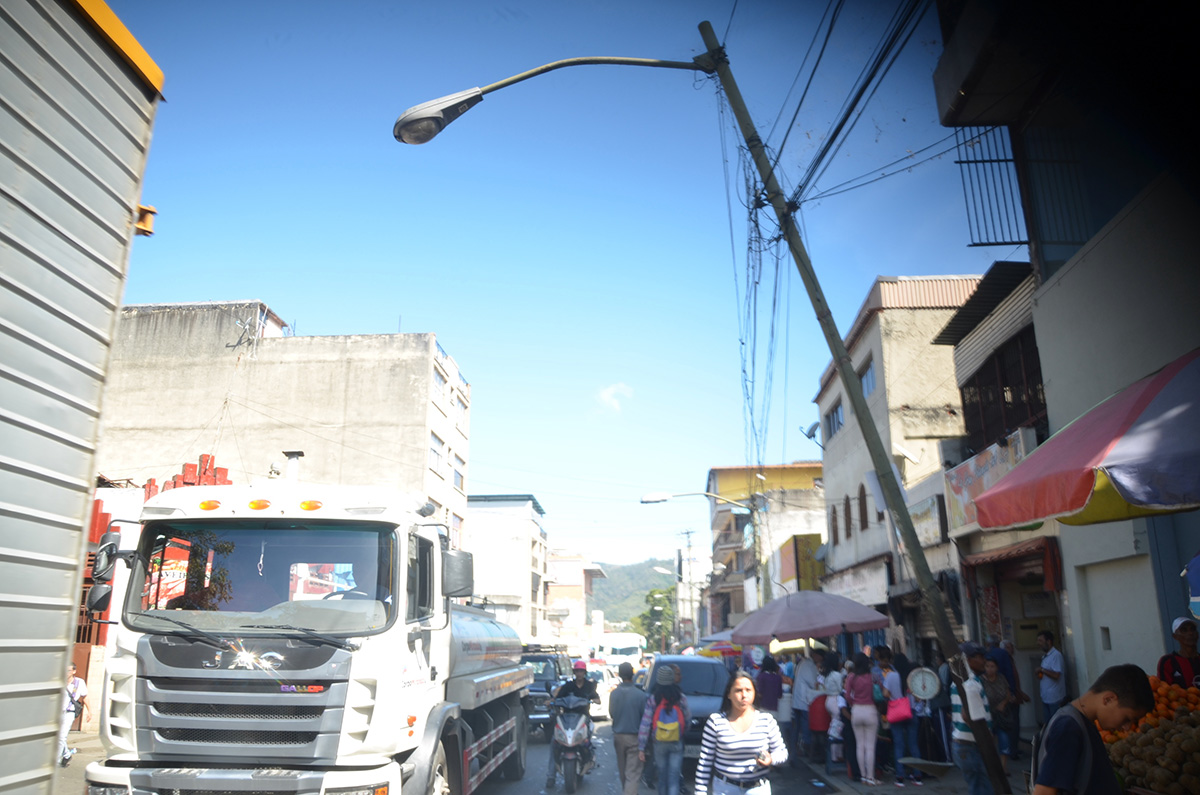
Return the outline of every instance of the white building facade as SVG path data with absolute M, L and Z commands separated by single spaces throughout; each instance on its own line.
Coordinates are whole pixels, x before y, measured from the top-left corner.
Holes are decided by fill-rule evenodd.
M 514 628 L 526 643 L 551 642 L 550 626 L 546 614 L 546 580 L 548 572 L 547 534 L 543 525 L 544 511 L 533 494 L 513 494 L 509 495 L 468 495 L 467 531 L 463 539 L 463 548 L 473 553 L 475 562 L 475 598 L 484 600 L 497 617 Z

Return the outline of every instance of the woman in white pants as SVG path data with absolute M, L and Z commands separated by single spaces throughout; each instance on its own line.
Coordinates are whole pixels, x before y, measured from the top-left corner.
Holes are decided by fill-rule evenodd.
M 65 767 L 69 764 L 72 755 L 67 746 L 67 738 L 71 727 L 78 714 L 84 714 L 86 720 L 91 720 L 90 708 L 87 702 L 87 686 L 83 679 L 76 676 L 76 665 L 72 662 L 69 666 L 58 740 L 58 754 L 60 766 Z

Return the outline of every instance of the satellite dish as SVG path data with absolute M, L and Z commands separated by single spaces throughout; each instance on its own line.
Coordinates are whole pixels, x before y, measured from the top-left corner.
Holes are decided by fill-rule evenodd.
M 813 422 L 804 433 L 805 436 L 811 440 L 814 439 L 816 433 L 820 426 L 820 422 Z

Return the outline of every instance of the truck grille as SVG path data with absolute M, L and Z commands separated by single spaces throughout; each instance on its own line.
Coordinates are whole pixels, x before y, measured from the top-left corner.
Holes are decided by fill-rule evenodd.
M 135 722 L 139 754 L 149 761 L 183 762 L 202 758 L 209 764 L 289 765 L 299 762 L 307 764 L 329 764 L 336 760 L 346 701 L 348 682 L 318 675 L 310 679 L 281 680 L 267 674 L 219 671 L 207 678 L 164 676 L 138 676 Z
M 322 714 L 323 708 L 318 706 L 264 705 L 222 705 L 208 704 L 155 702 L 153 706 L 156 712 L 162 715 L 196 717 L 218 717 L 231 719 L 284 720 L 299 718 L 316 718 Z
M 170 729 L 165 728 L 157 731 L 162 739 L 175 742 L 211 744 L 262 745 L 278 746 L 283 745 L 304 745 L 315 742 L 318 732 L 238 730 L 178 728 Z

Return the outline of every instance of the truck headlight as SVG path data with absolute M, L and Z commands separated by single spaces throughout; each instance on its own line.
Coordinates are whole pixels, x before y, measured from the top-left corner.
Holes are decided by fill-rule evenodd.
M 85 795 L 129 795 L 129 788 L 122 786 L 103 784 L 93 784 L 89 782 L 86 784 Z
M 345 788 L 331 788 L 325 790 L 326 795 L 388 795 L 389 786 L 386 782 L 382 784 Z M 100 795 L 113 795 L 105 793 Z M 88 793 L 88 795 L 93 795 L 93 793 Z

